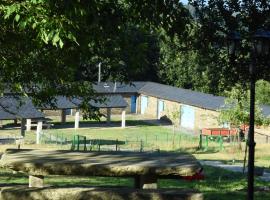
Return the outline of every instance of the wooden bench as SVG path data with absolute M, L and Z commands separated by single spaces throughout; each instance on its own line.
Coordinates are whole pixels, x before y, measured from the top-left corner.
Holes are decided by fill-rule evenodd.
M 193 176 L 202 171 L 202 167 L 198 161 L 190 154 L 184 153 L 166 153 L 132 152 L 121 152 L 117 151 L 111 152 L 76 152 L 60 150 L 56 151 L 34 150 L 28 150 L 8 149 L 3 155 L 0 164 L 3 167 L 11 169 L 15 171 L 21 171 L 29 174 L 29 187 L 44 187 L 44 176 L 51 175 L 65 175 L 88 176 L 130 177 L 134 178 L 134 187 L 141 189 L 157 189 L 157 182 L 159 178 L 180 178 Z

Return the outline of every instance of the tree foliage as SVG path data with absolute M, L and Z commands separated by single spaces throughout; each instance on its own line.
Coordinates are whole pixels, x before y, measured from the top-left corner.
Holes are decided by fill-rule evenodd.
M 258 0 L 247 1 L 237 0 L 231 1 L 227 0 L 223 1 L 217 0 L 210 0 L 207 5 L 201 1 L 192 1 L 196 7 L 198 12 L 198 18 L 200 22 L 201 26 L 200 34 L 204 39 L 205 43 L 208 44 L 216 45 L 222 48 L 227 46 L 227 36 L 230 31 L 238 31 L 241 35 L 242 39 L 241 44 L 238 49 L 238 54 L 236 58 L 236 62 L 231 62 L 228 64 L 235 65 L 239 65 L 246 68 L 247 64 L 249 64 L 251 59 L 250 51 L 252 50 L 253 46 L 253 36 L 258 29 L 270 30 L 270 1 Z M 264 75 L 264 72 L 261 70 L 266 70 L 266 68 L 262 66 L 259 67 L 263 67 L 258 72 L 259 77 Z M 262 64 L 265 65 L 270 62 L 267 56 Z M 264 58 L 260 58 L 261 60 Z
M 148 66 L 147 73 L 156 67 L 156 59 L 157 45 L 152 33 L 161 28 L 170 36 L 185 34 L 185 25 L 189 20 L 189 12 L 176 0 L 157 1 L 137 0 L 107 0 L 101 1 L 61 0 L 57 1 L 47 0 L 27 0 L 23 1 L 11 0 L 2 0 L 0 6 L 0 82 L 1 88 L 9 87 L 14 91 L 27 93 L 35 99 L 37 103 L 50 100 L 56 95 L 64 95 L 70 97 L 76 96 L 85 97 L 86 101 L 96 98 L 91 84 L 97 79 L 97 63 L 102 62 L 104 79 L 117 79 L 121 81 L 130 80 L 135 71 L 139 77 L 142 72 L 143 67 Z
M 249 112 L 250 106 L 249 91 L 241 85 L 237 84 L 234 88 L 233 86 L 232 91 L 226 92 L 228 97 L 226 99 L 224 108 L 220 110 L 219 121 L 222 125 L 224 123 L 228 123 L 232 126 L 239 127 L 244 124 L 249 124 Z M 258 101 L 256 101 L 255 106 L 255 125 L 259 126 L 264 125 L 269 125 L 270 121 L 268 117 L 267 117 L 262 114 L 262 110 Z
M 223 48 L 219 50 L 210 46 L 204 49 L 196 48 L 199 43 L 196 38 L 198 37 L 199 31 L 199 25 L 194 23 L 187 27 L 188 32 L 188 36 L 184 38 L 175 36 L 173 42 L 169 39 L 164 42 L 161 42 L 161 56 L 159 76 L 165 83 L 179 87 L 215 94 L 222 94 L 223 91 L 232 87 L 235 82 L 231 80 L 233 79 L 227 60 L 227 55 Z
M 257 101 L 261 104 L 265 104 L 270 105 L 270 83 L 268 81 L 262 80 L 258 80 L 256 83 L 256 97 Z
M 261 0 L 245 1 L 239 0 L 231 1 L 211 0 L 207 1 L 201 0 L 189 0 L 190 4 L 189 9 L 193 17 L 192 26 L 189 26 L 187 38 L 176 38 L 173 43 L 167 43 L 163 49 L 163 58 L 161 74 L 162 79 L 167 83 L 178 86 L 220 95 L 224 95 L 224 91 L 229 90 L 237 83 L 244 85 L 249 82 L 249 66 L 251 62 L 251 51 L 253 47 L 253 42 L 252 37 L 257 29 L 263 28 L 270 31 L 270 2 Z M 236 57 L 229 57 L 227 51 L 227 36 L 230 31 L 237 31 L 241 33 L 242 39 L 241 45 L 238 49 Z M 268 67 L 270 62 L 270 57 L 260 57 L 257 61 L 257 79 L 261 79 L 270 80 L 269 71 Z M 187 49 L 179 48 L 187 39 L 190 44 Z

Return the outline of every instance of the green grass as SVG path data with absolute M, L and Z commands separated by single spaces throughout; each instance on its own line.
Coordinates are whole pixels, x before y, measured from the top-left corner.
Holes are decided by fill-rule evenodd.
M 184 142 L 185 147 L 189 144 L 192 148 L 196 148 L 198 145 L 198 138 L 191 139 L 193 138 L 177 133 L 174 137 L 171 130 L 166 128 L 163 128 L 159 126 L 155 126 L 139 125 L 139 126 L 122 129 L 117 127 L 115 128 L 96 128 L 82 129 L 75 131 L 71 129 L 63 130 L 49 130 L 44 133 L 48 135 L 52 134 L 55 136 L 67 138 L 68 140 L 72 139 L 73 135 L 80 135 L 85 136 L 89 139 L 114 140 L 122 141 L 126 142 L 128 146 L 124 146 L 123 148 L 129 148 L 137 151 L 142 141 L 145 150 L 153 150 L 157 149 L 164 150 L 174 150 L 181 149 Z M 129 121 L 126 122 L 129 123 Z
M 158 185 L 159 188 L 183 188 L 190 189 L 190 188 L 198 190 L 204 194 L 206 200 L 226 200 L 230 198 L 236 200 L 240 200 L 245 199 L 247 183 L 246 182 L 246 177 L 241 174 L 242 173 L 231 172 L 219 168 L 204 166 L 205 180 L 196 181 L 176 180 L 163 179 L 159 180 Z M 133 180 L 130 178 L 122 178 L 100 177 L 84 177 L 66 176 L 68 177 L 60 176 L 49 176 L 45 178 L 45 184 L 57 186 L 70 186 L 74 185 L 79 186 L 118 186 L 133 187 Z M 15 184 L 28 184 L 28 176 L 22 173 L 13 174 L 10 170 L 6 170 L 0 169 L 0 185 Z M 257 191 L 255 194 L 255 199 L 265 200 L 270 199 L 270 192 Z M 261 181 L 256 178 L 255 185 L 255 192 L 259 186 L 263 186 L 270 187 L 270 183 Z

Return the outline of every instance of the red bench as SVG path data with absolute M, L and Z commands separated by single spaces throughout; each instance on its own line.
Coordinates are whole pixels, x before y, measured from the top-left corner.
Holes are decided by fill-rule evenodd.
M 234 128 L 235 129 L 221 128 L 205 128 L 203 129 L 202 130 L 202 135 L 218 136 L 225 136 L 236 135 L 238 132 L 238 130 Z

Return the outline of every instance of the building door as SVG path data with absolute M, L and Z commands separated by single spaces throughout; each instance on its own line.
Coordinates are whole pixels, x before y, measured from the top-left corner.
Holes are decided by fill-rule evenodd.
M 164 111 L 164 101 L 160 100 L 158 100 L 158 107 L 157 118 L 160 119 L 162 111 Z
M 131 107 L 131 113 L 136 113 L 136 104 L 137 98 L 134 94 L 132 97 L 131 95 L 131 102 L 130 107 L 131 105 L 130 109 Z
M 180 123 L 181 127 L 183 127 L 189 129 L 194 129 L 195 119 L 195 111 L 193 107 L 185 105 L 182 105 L 181 107 L 180 116 L 181 114 L 180 119 Z
M 148 97 L 146 96 L 141 96 L 141 114 L 144 114 L 146 109 L 148 105 Z

